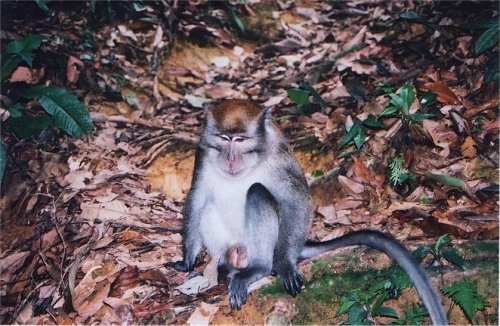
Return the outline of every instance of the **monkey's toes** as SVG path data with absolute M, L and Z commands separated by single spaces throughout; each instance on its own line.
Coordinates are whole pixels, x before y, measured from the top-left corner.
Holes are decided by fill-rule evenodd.
M 178 271 L 182 272 L 186 272 L 191 270 L 184 261 L 177 261 L 173 262 L 168 262 L 163 265 L 166 267 L 172 267 Z
M 229 286 L 229 300 L 231 308 L 232 309 L 241 309 L 242 305 L 246 303 L 247 297 L 247 288 L 244 283 L 240 280 L 236 278 L 234 278 L 231 282 Z
M 285 289 L 290 295 L 295 296 L 299 293 L 301 292 L 301 288 L 303 284 L 303 280 L 300 274 L 295 270 L 291 271 L 289 271 L 285 276 L 281 275 Z

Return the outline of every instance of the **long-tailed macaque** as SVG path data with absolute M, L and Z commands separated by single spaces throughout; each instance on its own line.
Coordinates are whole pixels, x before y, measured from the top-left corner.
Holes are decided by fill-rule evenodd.
M 272 273 L 278 274 L 282 279 L 285 289 L 293 296 L 300 292 L 303 282 L 297 268 L 298 261 L 338 248 L 355 245 L 366 245 L 382 251 L 391 257 L 408 273 L 428 310 L 434 324 L 448 324 L 441 302 L 425 273 L 409 252 L 396 239 L 377 231 L 357 231 L 326 242 L 307 241 L 307 237 L 312 219 L 313 207 L 306 179 L 288 144 L 271 118 L 269 110 L 247 100 L 225 100 L 209 104 L 205 110 L 206 116 L 195 158 L 195 165 L 191 187 L 184 207 L 183 246 L 183 260 L 172 264 L 178 271 L 193 271 L 197 256 L 204 247 L 212 257 L 221 256 L 218 268 L 221 277 L 232 276 L 229 286 L 229 301 L 232 308 L 239 309 L 246 301 L 248 288 L 251 283 Z

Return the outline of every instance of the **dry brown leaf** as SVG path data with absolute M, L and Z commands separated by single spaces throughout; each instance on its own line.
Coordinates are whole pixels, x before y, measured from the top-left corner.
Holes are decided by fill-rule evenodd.
M 425 83 L 423 86 L 424 89 L 429 90 L 436 94 L 437 96 L 437 100 L 442 103 L 445 104 L 458 104 L 461 102 L 460 101 L 453 91 L 449 88 L 443 84 L 439 82 L 432 82 L 430 83 Z
M 425 119 L 422 124 L 423 129 L 430 135 L 435 145 L 445 148 L 454 143 L 458 140 L 457 134 L 451 130 L 449 128 L 445 121 L 434 121 L 429 119 Z
M 72 298 L 73 302 L 73 306 L 84 321 L 95 313 L 104 305 L 103 300 L 107 298 L 112 283 L 116 278 L 122 267 L 116 261 L 108 260 L 102 265 L 98 265 L 88 271 L 84 277 L 76 287 L 75 290 L 75 297 Z
M 21 66 L 15 69 L 10 78 L 9 81 L 13 83 L 14 82 L 25 82 L 29 84 L 37 84 L 44 75 L 44 68 L 39 69 L 35 69 Z
M 470 136 L 468 136 L 465 140 L 461 147 L 461 151 L 463 156 L 468 158 L 472 158 L 476 156 L 477 154 L 475 146 L 475 142 L 473 138 Z
M 354 175 L 357 177 L 362 180 L 367 183 L 373 183 L 373 179 L 372 174 L 368 168 L 366 166 L 362 160 L 354 156 L 353 157 L 353 167 Z
M 214 305 L 205 303 L 206 302 L 201 302 L 199 307 L 192 314 L 187 321 L 187 323 L 191 325 L 202 326 L 206 325 L 207 326 L 210 324 L 211 319 L 212 319 L 214 314 L 218 311 L 219 307 L 218 305 Z
M 79 78 L 81 70 L 82 69 L 84 68 L 84 65 L 82 61 L 77 58 L 73 56 L 69 56 L 66 67 L 66 71 L 68 82 L 72 83 L 76 82 Z
M 347 193 L 351 194 L 356 195 L 363 193 L 365 190 L 365 186 L 361 183 L 351 179 L 344 176 L 339 176 L 338 179 L 343 189 Z
M 340 216 L 341 211 L 353 209 L 358 208 L 364 206 L 366 206 L 366 201 L 362 200 L 358 200 L 351 197 L 345 197 L 340 199 L 335 202 L 335 207 L 337 211 L 337 215 Z

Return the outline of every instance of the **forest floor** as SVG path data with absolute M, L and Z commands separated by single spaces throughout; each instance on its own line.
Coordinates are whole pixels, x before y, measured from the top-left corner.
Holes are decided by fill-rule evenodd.
M 165 324 L 169 323 L 214 324 L 311 324 L 416 322 L 418 294 L 406 288 L 398 298 L 381 298 L 383 291 L 367 298 L 371 285 L 396 276 L 388 258 L 367 248 L 354 248 L 299 264 L 307 285 L 296 299 L 286 295 L 276 277 L 266 278 L 241 311 L 231 311 L 227 298 L 227 286 L 214 283 L 213 264 L 207 256 L 197 270 L 205 275 L 190 280 L 164 263 L 182 259 L 182 207 L 190 185 L 196 144 L 203 119 L 202 103 L 212 99 L 248 98 L 269 107 L 305 172 L 314 199 L 315 213 L 310 239 L 327 240 L 354 230 L 369 228 L 390 233 L 410 249 L 425 250 L 422 262 L 439 291 L 451 324 L 498 324 L 498 269 L 499 57 L 498 38 L 485 36 L 494 24 L 498 37 L 498 4 L 494 2 L 402 2 L 361 0 L 340 2 L 284 1 L 212 2 L 208 1 L 112 2 L 50 2 L 45 5 L 32 2 L 2 1 L 2 57 L 8 42 L 30 35 L 42 35 L 45 39 L 34 51 L 33 65 L 22 64 L 2 80 L 2 146 L 7 152 L 0 199 L 1 221 L 0 236 L 0 324 Z M 36 121 L 49 116 L 39 102 L 22 96 L 24 91 L 37 84 L 61 86 L 75 94 L 88 109 L 93 122 L 93 132 L 77 140 L 53 125 L 32 133 Z M 440 290 L 466 280 L 470 300 L 460 302 Z M 398 314 L 398 318 L 378 313 L 373 302 L 379 300 Z M 11 103 L 21 103 L 24 116 L 15 118 Z M 369 312 L 355 320 L 355 305 Z M 337 313 L 351 297 L 352 309 Z

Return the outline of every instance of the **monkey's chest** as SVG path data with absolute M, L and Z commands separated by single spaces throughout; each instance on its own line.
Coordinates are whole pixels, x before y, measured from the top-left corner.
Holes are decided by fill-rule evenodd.
M 211 195 L 211 199 L 206 202 L 202 212 L 200 230 L 204 245 L 211 256 L 221 255 L 224 254 L 228 247 L 242 242 L 244 238 L 245 210 L 246 191 L 239 188 L 239 191 L 235 191 L 220 193 L 215 190 Z

